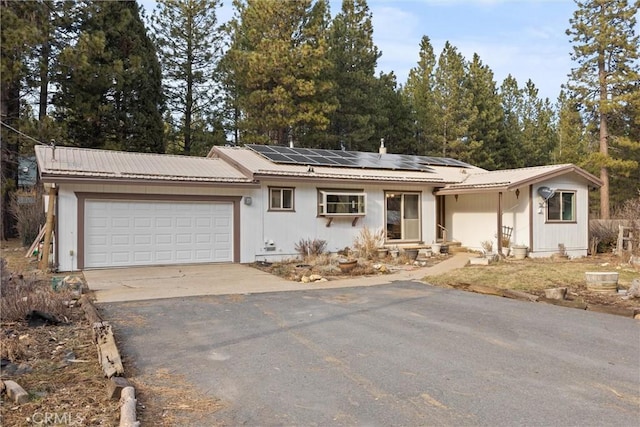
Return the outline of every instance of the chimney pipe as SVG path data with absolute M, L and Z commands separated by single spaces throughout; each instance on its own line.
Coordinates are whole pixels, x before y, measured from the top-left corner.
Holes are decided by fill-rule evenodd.
M 384 144 L 384 138 L 381 138 L 380 142 L 381 142 L 379 150 L 379 154 L 386 154 L 387 152 L 387 150 Z

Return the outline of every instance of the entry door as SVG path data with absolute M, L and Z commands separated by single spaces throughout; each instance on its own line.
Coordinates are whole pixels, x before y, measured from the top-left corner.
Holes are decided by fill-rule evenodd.
M 386 222 L 387 240 L 417 241 L 421 240 L 420 193 L 414 193 L 386 192 L 385 195 L 386 202 L 385 213 Z

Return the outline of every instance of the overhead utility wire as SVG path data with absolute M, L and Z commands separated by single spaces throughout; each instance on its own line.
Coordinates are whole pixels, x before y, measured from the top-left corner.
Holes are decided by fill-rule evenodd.
M 48 144 L 40 141 L 28 135 L 9 125 L 2 121 L 0 121 L 0 124 L 24 137 L 25 137 L 37 143 L 48 147 L 54 145 L 52 144 Z

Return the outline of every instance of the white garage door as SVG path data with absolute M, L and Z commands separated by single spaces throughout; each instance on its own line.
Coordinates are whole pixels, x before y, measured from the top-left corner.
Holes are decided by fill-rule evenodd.
M 84 267 L 93 267 L 136 266 L 190 263 L 229 262 L 233 261 L 233 210 L 232 203 L 220 202 L 178 202 L 87 200 L 85 206 L 85 222 Z

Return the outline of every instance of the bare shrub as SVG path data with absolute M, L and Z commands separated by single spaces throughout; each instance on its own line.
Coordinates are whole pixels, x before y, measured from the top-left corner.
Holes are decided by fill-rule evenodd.
M 317 256 L 322 254 L 325 252 L 327 245 L 327 241 L 320 239 L 301 239 L 294 247 L 297 252 L 304 258 L 312 256 Z
M 596 220 L 591 220 L 589 223 L 589 239 L 591 252 L 592 254 L 599 253 L 611 252 L 617 243 L 618 231 L 618 224 L 612 221 Z
M 637 198 L 626 200 L 617 216 L 627 222 L 627 226 L 631 227 L 631 239 L 630 243 L 632 247 L 632 251 L 634 255 L 640 255 L 640 194 Z
M 367 259 L 373 259 L 377 254 L 377 250 L 384 244 L 385 238 L 385 233 L 383 229 L 373 231 L 366 226 L 361 229 L 361 230 L 358 236 L 354 240 L 354 249 L 359 252 L 360 256 Z
M 16 230 L 21 241 L 24 246 L 29 246 L 35 239 L 45 221 L 44 207 L 41 189 L 31 191 L 18 191 L 13 194 L 9 205 L 10 213 L 16 220 Z
M 4 322 L 11 322 L 24 320 L 27 314 L 33 310 L 36 310 L 53 315 L 62 320 L 68 313 L 68 308 L 65 303 L 70 300 L 72 296 L 70 290 L 54 291 L 49 281 L 34 275 L 28 276 L 20 274 L 6 274 L 6 261 L 1 259 L 3 273 L 0 288 L 1 297 L 0 300 L 0 320 Z

